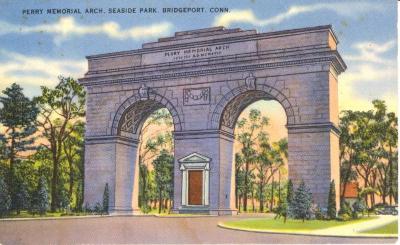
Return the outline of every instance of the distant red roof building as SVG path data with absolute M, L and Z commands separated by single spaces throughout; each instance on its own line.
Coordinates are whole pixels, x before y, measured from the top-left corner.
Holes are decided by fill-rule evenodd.
M 344 193 L 344 198 L 357 198 L 358 196 L 358 183 L 356 182 L 349 182 L 351 183 L 347 183 L 346 186 Z M 342 185 L 341 188 L 342 191 L 344 186 L 344 185 Z

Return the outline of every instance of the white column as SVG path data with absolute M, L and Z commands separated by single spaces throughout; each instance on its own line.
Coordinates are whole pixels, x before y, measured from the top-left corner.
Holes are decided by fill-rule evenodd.
M 182 201 L 182 205 L 187 205 L 187 171 L 186 169 L 182 171 L 182 195 L 181 199 Z

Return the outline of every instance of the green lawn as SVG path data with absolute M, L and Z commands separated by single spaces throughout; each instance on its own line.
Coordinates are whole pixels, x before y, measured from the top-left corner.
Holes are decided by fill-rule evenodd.
M 280 231 L 309 231 L 327 228 L 360 222 L 376 218 L 374 217 L 366 217 L 364 218 L 355 220 L 347 221 L 338 221 L 334 220 L 330 221 L 316 220 L 305 220 L 305 223 L 301 220 L 297 220 L 289 219 L 284 223 L 283 219 L 264 218 L 246 219 L 245 220 L 229 221 L 222 223 L 222 225 L 228 227 L 232 228 L 245 229 L 257 230 Z
M 76 216 L 89 215 L 85 213 L 71 213 L 67 214 L 62 212 L 47 212 L 45 215 L 41 216 L 39 214 L 33 215 L 29 213 L 26 211 L 21 211 L 19 215 L 14 212 L 13 212 L 2 218 L 36 218 L 49 217 L 53 217 L 72 216 Z
M 373 229 L 362 232 L 362 233 L 371 234 L 398 234 L 398 224 L 397 220 L 386 225 Z

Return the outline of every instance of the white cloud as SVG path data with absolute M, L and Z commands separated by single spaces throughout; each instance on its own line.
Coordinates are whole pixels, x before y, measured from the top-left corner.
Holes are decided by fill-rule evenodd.
M 265 26 L 273 24 L 278 24 L 284 21 L 293 17 L 301 14 L 323 10 L 327 10 L 335 12 L 336 14 L 351 17 L 355 16 L 358 14 L 367 12 L 372 11 L 379 11 L 383 9 L 382 6 L 375 3 L 363 2 L 344 2 L 342 3 L 321 3 L 306 5 L 295 5 L 290 7 L 287 11 L 271 17 L 265 19 L 261 19 L 255 16 L 252 10 L 248 9 L 236 9 L 232 10 L 228 13 L 225 13 L 217 16 L 214 21 L 214 26 L 224 26 L 228 27 L 234 23 L 247 23 L 251 24 L 255 26 Z
M 390 111 L 397 111 L 397 75 L 396 60 L 383 56 L 396 47 L 396 42 L 392 40 L 383 43 L 368 42 L 355 43 L 352 47 L 358 51 L 354 54 L 344 55 L 344 60 L 348 62 L 348 70 L 340 76 L 339 87 L 339 105 L 340 109 L 371 109 L 371 100 L 377 98 L 385 100 Z
M 345 54 L 344 59 L 348 61 L 358 61 L 388 65 L 394 65 L 393 60 L 390 60 L 379 57 L 382 54 L 386 53 L 392 49 L 396 46 L 396 41 L 394 40 L 390 40 L 390 41 L 383 43 L 380 44 L 371 42 L 363 42 L 353 45 L 353 49 L 354 48 L 358 50 L 358 54 L 354 55 L 346 55 Z
M 123 30 L 118 23 L 111 21 L 96 25 L 83 25 L 76 22 L 74 18 L 69 16 L 59 18 L 58 22 L 45 24 L 35 25 L 36 26 L 18 25 L 12 24 L 4 21 L 0 21 L 0 35 L 12 33 L 28 34 L 31 33 L 46 33 L 55 35 L 54 41 L 58 44 L 74 36 L 78 36 L 100 34 L 106 35 L 112 39 L 125 40 L 125 39 L 142 40 L 148 38 L 169 34 L 173 26 L 170 22 L 163 22 L 140 26 L 134 26 Z
M 82 77 L 87 67 L 87 62 L 83 60 L 60 59 L 60 60 L 25 55 L 0 49 L 0 55 L 4 58 L 0 62 L 0 90 L 2 90 L 11 84 L 15 82 L 19 84 L 23 87 L 42 86 L 53 86 L 57 84 L 59 75 L 70 76 L 77 78 Z

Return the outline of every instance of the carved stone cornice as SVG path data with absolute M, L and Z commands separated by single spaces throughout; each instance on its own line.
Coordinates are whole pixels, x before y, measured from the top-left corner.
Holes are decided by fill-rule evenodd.
M 213 68 L 201 69 L 192 71 L 188 71 L 178 72 L 185 69 L 176 69 L 178 71 L 174 72 L 156 75 L 152 75 L 146 76 L 147 75 L 140 76 L 136 75 L 135 77 L 119 79 L 108 79 L 102 80 L 98 77 L 94 78 L 84 78 L 78 79 L 80 83 L 86 86 L 90 86 L 112 84 L 134 83 L 141 82 L 149 81 L 170 79 L 186 77 L 192 77 L 196 76 L 217 74 L 235 72 L 252 71 L 260 69 L 266 69 L 270 68 L 291 66 L 311 64 L 320 63 L 324 63 L 328 62 L 336 66 L 335 70 L 338 70 L 338 73 L 344 71 L 345 67 L 341 66 L 341 62 L 337 59 L 341 60 L 340 56 L 334 54 L 329 56 L 313 58 L 296 60 L 291 60 L 279 62 L 271 62 L 258 64 L 240 65 L 218 68 Z

